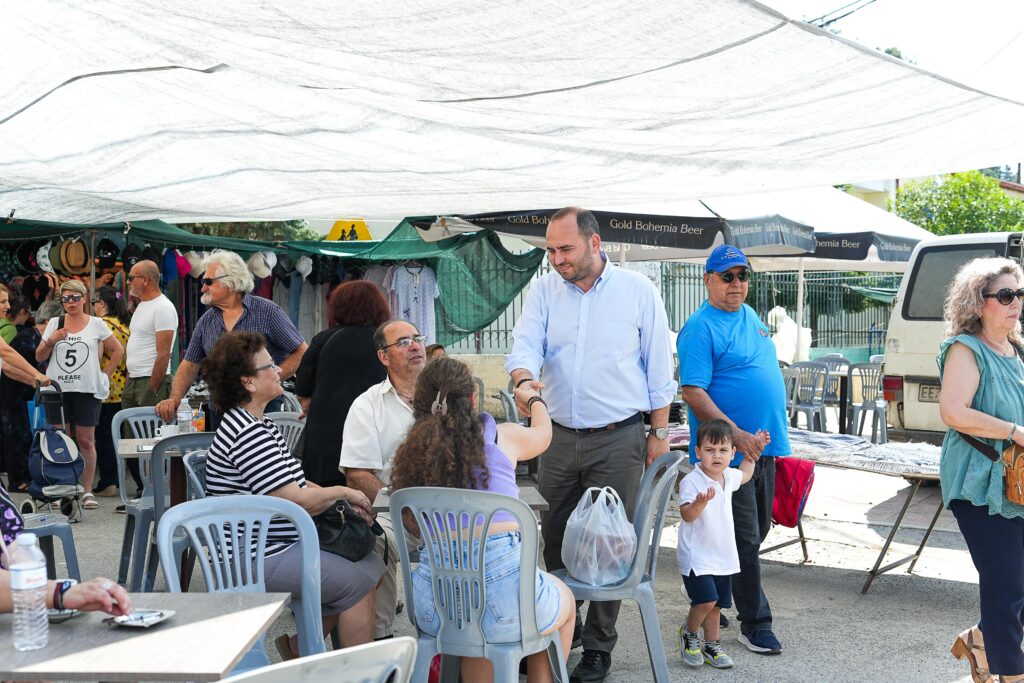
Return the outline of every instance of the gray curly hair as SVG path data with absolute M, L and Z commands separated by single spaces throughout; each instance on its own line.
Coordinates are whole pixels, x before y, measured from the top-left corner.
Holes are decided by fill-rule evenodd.
M 219 266 L 218 276 L 226 276 L 221 281 L 229 289 L 235 292 L 248 293 L 254 289 L 254 279 L 245 262 L 238 254 L 225 250 L 217 249 L 204 259 L 201 264 L 204 271 L 214 264 Z
M 983 295 L 1001 275 L 1010 275 L 1016 280 L 1018 288 L 1024 280 L 1024 272 L 1016 262 L 1006 258 L 976 258 L 964 264 L 952 280 L 945 303 L 944 318 L 947 324 L 947 334 L 954 336 L 961 334 L 977 334 L 981 329 L 981 311 L 986 301 Z M 1019 321 L 1008 336 L 1011 342 L 1019 345 L 1021 341 L 1021 326 Z

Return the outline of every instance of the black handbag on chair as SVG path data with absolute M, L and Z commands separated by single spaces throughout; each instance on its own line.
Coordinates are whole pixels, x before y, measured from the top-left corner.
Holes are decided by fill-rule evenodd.
M 321 549 L 354 562 L 362 560 L 374 549 L 376 537 L 385 534 L 383 529 L 375 520 L 371 526 L 364 518 L 354 511 L 348 502 L 342 499 L 314 518 Z

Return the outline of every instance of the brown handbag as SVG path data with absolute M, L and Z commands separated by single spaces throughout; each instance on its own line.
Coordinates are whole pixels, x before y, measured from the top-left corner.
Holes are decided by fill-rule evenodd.
M 1000 454 L 991 446 L 971 436 L 958 431 L 961 437 L 977 450 L 994 462 L 1002 463 L 1004 472 L 1005 496 L 1011 502 L 1017 504 L 1024 505 L 1024 448 L 1011 441 L 1009 446 Z

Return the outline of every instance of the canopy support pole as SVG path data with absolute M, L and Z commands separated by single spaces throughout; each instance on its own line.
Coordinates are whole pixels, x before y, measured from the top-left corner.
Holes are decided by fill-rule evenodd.
M 808 360 L 801 357 L 802 351 L 802 340 L 804 327 L 803 322 L 804 300 L 804 258 L 798 258 L 797 291 L 796 320 L 797 324 L 796 349 L 794 357 L 795 361 Z
M 95 298 L 96 286 L 96 261 L 95 257 L 96 251 L 96 242 L 97 230 L 90 230 L 90 247 L 89 251 L 90 261 L 90 301 Z
M 619 266 L 624 267 L 626 259 L 625 257 L 626 253 L 626 244 L 620 244 L 619 257 Z

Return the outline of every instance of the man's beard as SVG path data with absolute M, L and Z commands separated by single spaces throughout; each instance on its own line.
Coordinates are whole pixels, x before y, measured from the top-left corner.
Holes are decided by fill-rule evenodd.
M 202 293 L 200 300 L 203 305 L 210 305 L 212 300 L 210 293 Z

